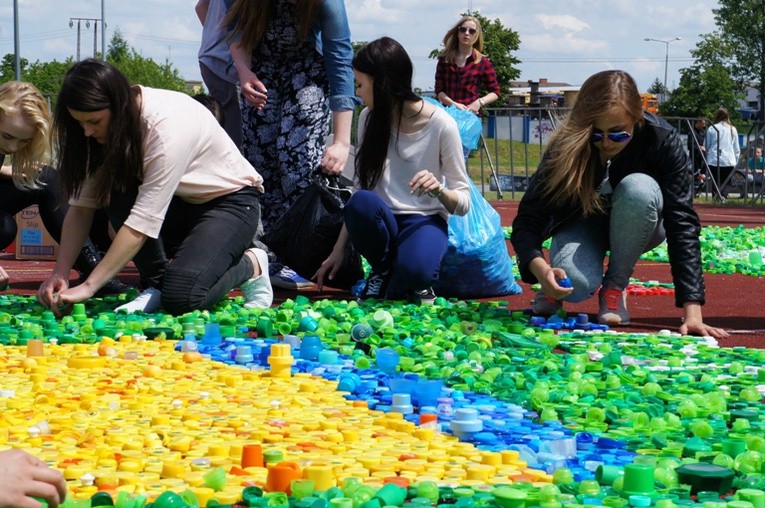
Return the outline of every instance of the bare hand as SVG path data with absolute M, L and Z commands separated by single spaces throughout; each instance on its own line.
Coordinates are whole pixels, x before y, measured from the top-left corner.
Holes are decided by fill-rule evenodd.
M 57 508 L 66 498 L 67 488 L 65 480 L 60 472 L 49 467 L 39 459 L 19 449 L 5 451 L 0 453 L 0 508 L 40 508 L 40 502 L 33 497 L 44 499 L 50 508 Z
M 324 173 L 330 175 L 340 175 L 343 171 L 347 162 L 350 149 L 350 145 L 343 143 L 333 143 L 332 145 L 328 146 L 321 161 L 320 166 Z
M 337 253 L 333 250 L 330 254 L 328 258 L 324 260 L 311 279 L 316 281 L 319 291 L 323 291 L 324 277 L 326 276 L 329 281 L 333 280 L 338 271 L 342 266 L 344 259 L 344 249 Z
M 246 102 L 258 109 L 262 109 L 265 105 L 267 98 L 267 90 L 264 84 L 257 78 L 256 74 L 248 70 L 245 74 L 240 74 L 241 93 Z
M 415 174 L 411 181 L 409 183 L 410 193 L 421 197 L 424 194 L 436 195 L 442 188 L 442 183 L 436 178 L 434 174 L 427 170 L 422 170 Z
M 709 326 L 700 321 L 692 320 L 688 320 L 680 326 L 679 331 L 682 335 L 710 336 L 716 339 L 723 339 L 729 337 L 729 333 L 720 328 Z
M 1 267 L 0 268 L 0 291 L 4 291 L 4 290 L 8 289 L 9 284 L 10 282 L 10 278 L 6 271 Z
M 477 100 L 473 102 L 465 109 L 478 115 L 481 109 L 481 105 L 479 101 Z
M 453 102 L 452 105 L 456 107 L 457 109 L 462 110 L 467 110 L 468 108 L 468 107 L 462 104 L 457 102 Z
M 542 287 L 542 290 L 545 295 L 556 300 L 561 300 L 573 292 L 574 288 L 565 288 L 559 285 L 558 281 L 567 278 L 567 274 L 562 268 L 552 267 L 546 272 L 544 277 L 539 281 Z
M 67 279 L 58 276 L 54 274 L 45 281 L 43 283 L 38 290 L 36 297 L 38 301 L 47 308 L 52 308 L 55 299 L 55 295 L 69 287 L 69 284 Z

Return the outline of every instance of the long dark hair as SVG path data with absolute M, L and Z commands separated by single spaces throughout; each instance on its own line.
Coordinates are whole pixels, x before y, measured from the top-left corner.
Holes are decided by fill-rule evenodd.
M 240 35 L 240 45 L 248 52 L 252 52 L 258 45 L 266 33 L 269 24 L 276 14 L 276 5 L 279 0 L 235 0 L 223 21 L 224 26 L 234 26 L 234 32 Z M 296 0 L 297 19 L 297 33 L 300 41 L 305 41 L 312 25 L 318 14 L 319 8 L 322 0 Z
M 101 204 L 106 204 L 112 190 L 124 190 L 133 185 L 142 174 L 143 166 L 142 136 L 139 108 L 132 96 L 129 82 L 121 72 L 108 63 L 93 59 L 88 59 L 77 63 L 67 72 L 57 99 L 54 115 L 54 133 L 58 154 L 58 168 L 63 187 L 68 196 L 78 196 L 86 177 L 93 180 L 95 193 Z M 86 137 L 83 129 L 71 115 L 68 109 L 84 112 L 93 112 L 108 109 L 111 113 L 106 143 L 102 145 L 91 138 Z
M 363 189 L 371 189 L 375 187 L 383 173 L 392 127 L 400 127 L 404 101 L 419 101 L 420 97 L 412 91 L 413 63 L 402 45 L 390 37 L 383 37 L 364 45 L 353 59 L 353 68 L 357 71 L 371 76 L 373 83 L 373 106 L 369 112 L 366 123 L 364 137 L 357 152 L 356 161 L 356 171 L 359 182 Z

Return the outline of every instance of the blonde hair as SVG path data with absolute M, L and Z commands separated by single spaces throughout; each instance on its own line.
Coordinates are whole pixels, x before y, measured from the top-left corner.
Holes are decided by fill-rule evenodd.
M 440 56 L 448 63 L 454 63 L 458 54 L 459 44 L 458 32 L 463 23 L 470 21 L 476 23 L 476 39 L 473 44 L 473 48 L 476 53 L 475 63 L 479 63 L 483 56 L 483 35 L 480 21 L 476 17 L 470 16 L 464 16 L 451 28 L 447 32 L 442 41 L 444 48 Z
M 626 113 L 634 120 L 636 131 L 642 124 L 643 107 L 642 102 L 635 80 L 627 73 L 619 70 L 610 70 L 594 74 L 585 81 L 580 90 L 569 114 L 553 135 L 548 146 L 548 152 L 543 159 L 539 169 L 546 172 L 541 194 L 554 202 L 562 202 L 575 203 L 581 207 L 585 216 L 601 211 L 603 204 L 595 189 L 600 182 L 595 182 L 598 150 L 594 149 L 590 140 L 594 123 L 599 116 L 612 113 Z
M 34 134 L 29 143 L 12 155 L 12 176 L 15 186 L 30 188 L 38 188 L 40 172 L 43 164 L 50 163 L 51 146 L 50 139 L 50 132 L 52 120 L 50 109 L 46 100 L 40 91 L 33 85 L 29 83 L 16 81 L 11 81 L 0 85 L 0 117 L 16 115 L 22 115 L 34 128 Z

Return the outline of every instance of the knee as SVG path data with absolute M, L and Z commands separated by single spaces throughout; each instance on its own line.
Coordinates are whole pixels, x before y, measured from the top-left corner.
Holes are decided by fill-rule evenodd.
M 349 198 L 344 208 L 347 216 L 348 214 L 353 215 L 357 215 L 361 213 L 369 213 L 370 208 L 371 209 L 377 208 L 379 204 L 379 196 L 368 190 L 358 190 Z
M 165 272 L 162 279 L 162 307 L 168 312 L 174 315 L 182 314 L 196 310 L 203 310 L 204 296 L 205 292 L 200 289 L 197 283 L 199 274 L 190 272 L 183 270 L 172 270 L 172 263 Z
M 602 281 L 588 278 L 581 274 L 569 274 L 569 277 L 573 290 L 565 299 L 566 302 L 577 303 L 583 301 L 593 296 L 600 286 Z
M 634 173 L 627 176 L 620 181 L 613 193 L 613 203 L 615 207 L 620 202 L 628 202 L 633 207 L 642 204 L 648 206 L 661 207 L 662 199 L 661 191 L 657 181 L 647 174 L 639 173 Z

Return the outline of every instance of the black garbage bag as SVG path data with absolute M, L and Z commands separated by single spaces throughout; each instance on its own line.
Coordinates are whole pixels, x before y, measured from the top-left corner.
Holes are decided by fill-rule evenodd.
M 322 263 L 330 254 L 336 242 L 343 224 L 343 211 L 345 203 L 351 195 L 352 187 L 346 178 L 314 174 L 310 185 L 287 212 L 276 222 L 264 236 L 262 240 L 277 256 L 283 262 L 304 278 L 310 279 Z M 325 285 L 342 289 L 349 289 L 364 276 L 361 258 L 350 242 L 346 246 L 343 265 L 332 280 L 325 279 Z

